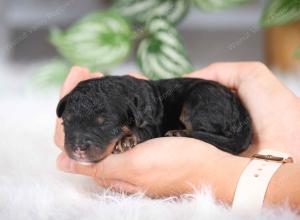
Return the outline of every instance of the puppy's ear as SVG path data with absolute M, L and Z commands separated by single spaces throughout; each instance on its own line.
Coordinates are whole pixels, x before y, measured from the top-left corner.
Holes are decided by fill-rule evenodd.
M 57 116 L 57 117 L 61 118 L 62 115 L 65 109 L 66 102 L 68 98 L 68 95 L 67 95 L 63 97 L 59 102 L 57 106 L 56 112 Z
M 130 102 L 129 107 L 130 112 L 129 113 L 130 116 L 133 117 L 134 121 L 136 126 L 141 128 L 147 125 L 148 124 L 144 114 L 143 113 L 144 103 L 142 99 L 137 95 L 133 98 L 133 100 L 134 101 Z

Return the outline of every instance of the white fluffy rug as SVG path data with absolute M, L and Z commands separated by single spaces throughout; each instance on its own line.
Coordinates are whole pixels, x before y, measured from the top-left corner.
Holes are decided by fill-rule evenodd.
M 133 220 L 170 219 L 239 219 L 233 215 L 228 208 L 216 203 L 208 191 L 200 192 L 194 195 L 187 196 L 179 200 L 170 199 L 160 200 L 152 200 L 141 195 L 127 196 L 106 191 L 96 186 L 89 178 L 60 172 L 56 170 L 55 161 L 59 151 L 53 144 L 53 132 L 57 97 L 54 93 L 48 94 L 26 95 L 26 90 L 15 90 L 14 94 L 0 89 L 0 216 L 0 220 L 55 219 L 92 219 L 105 220 L 114 219 L 118 220 L 123 219 Z M 297 219 L 297 217 L 286 208 L 266 210 L 263 215 L 256 218 L 260 219 Z M 0 84 L 4 85 L 3 80 Z

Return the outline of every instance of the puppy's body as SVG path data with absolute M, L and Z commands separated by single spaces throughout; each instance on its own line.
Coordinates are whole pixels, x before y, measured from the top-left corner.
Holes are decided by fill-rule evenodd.
M 179 88 L 174 90 L 174 96 L 171 95 L 164 99 L 163 98 L 164 114 L 163 127 L 165 128 L 164 132 L 166 131 L 181 129 L 185 129 L 184 132 L 174 133 L 180 136 L 185 136 L 199 139 L 209 143 L 225 151 L 236 154 L 240 153 L 248 147 L 251 141 L 252 137 L 251 121 L 249 115 L 241 103 L 237 96 L 228 89 L 215 82 L 197 79 L 185 79 L 162 80 L 158 83 L 161 94 L 168 94 L 171 88 Z
M 113 149 L 119 140 L 124 140 L 136 144 L 152 138 L 166 136 L 182 136 L 200 139 L 230 153 L 238 154 L 247 148 L 250 144 L 252 135 L 250 118 L 237 96 L 228 89 L 215 82 L 199 79 L 181 78 L 153 81 L 141 80 L 126 76 L 108 76 L 102 78 L 83 81 L 69 94 L 60 102 L 57 111 L 58 116 L 63 118 L 65 133 L 65 147 L 70 156 L 75 159 L 85 161 L 98 161 Z

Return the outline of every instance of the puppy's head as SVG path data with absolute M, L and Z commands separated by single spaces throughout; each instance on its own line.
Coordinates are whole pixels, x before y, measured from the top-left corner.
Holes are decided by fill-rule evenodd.
M 69 157 L 80 162 L 95 162 L 99 161 L 112 152 L 117 141 L 122 134 L 122 118 L 110 104 L 113 100 L 106 93 L 101 90 L 99 83 L 91 80 L 82 82 L 72 91 L 60 101 L 57 107 L 57 116 L 62 118 L 63 122 L 65 137 L 65 150 Z

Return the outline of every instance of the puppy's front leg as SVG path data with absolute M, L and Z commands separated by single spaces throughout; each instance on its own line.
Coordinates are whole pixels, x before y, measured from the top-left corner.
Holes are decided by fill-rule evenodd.
M 138 144 L 138 140 L 136 136 L 134 135 L 128 135 L 123 137 L 118 141 L 118 142 L 115 147 L 114 152 L 115 153 L 121 153 L 126 151 L 132 148 Z
M 155 126 L 147 126 L 144 128 L 133 128 L 129 129 L 128 127 L 125 129 L 123 128 L 124 135 L 117 143 L 114 150 L 114 153 L 121 153 L 126 151 L 134 147 L 138 144 L 147 140 L 160 136 L 158 128 Z

